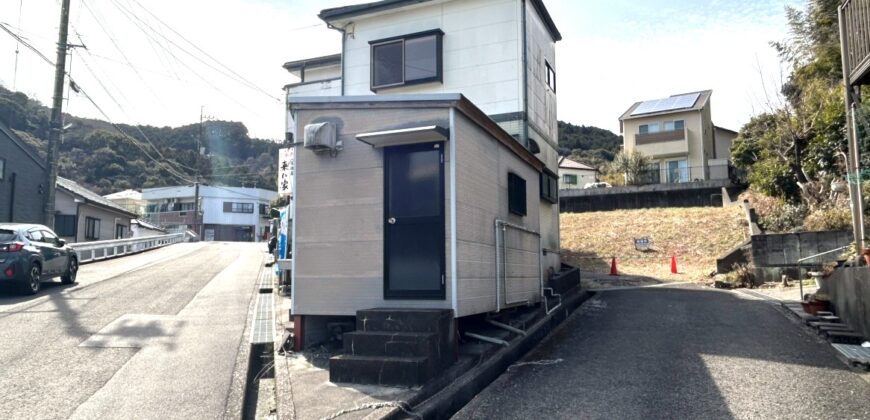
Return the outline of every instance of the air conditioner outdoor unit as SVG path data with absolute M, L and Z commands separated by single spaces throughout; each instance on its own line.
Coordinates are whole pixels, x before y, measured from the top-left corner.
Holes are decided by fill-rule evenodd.
M 341 141 L 338 140 L 336 127 L 333 123 L 327 122 L 321 123 L 314 123 L 306 125 L 304 129 L 304 148 L 317 152 L 322 152 L 327 151 L 332 152 L 336 152 L 342 149 Z

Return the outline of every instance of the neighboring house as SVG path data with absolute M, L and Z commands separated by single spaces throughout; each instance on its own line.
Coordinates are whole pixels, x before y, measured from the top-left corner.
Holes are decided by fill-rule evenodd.
M 135 219 L 138 215 L 68 179 L 57 176 L 55 207 L 56 212 L 54 229 L 58 236 L 70 242 L 84 242 L 127 238 L 131 236 L 130 227 L 131 220 Z
M 0 222 L 27 223 L 44 223 L 44 208 L 45 192 L 43 186 L 46 175 L 46 168 L 45 161 L 8 127 L 0 121 Z
M 140 219 L 136 219 L 131 221 L 131 227 L 132 237 L 136 238 L 159 235 L 163 235 L 169 232 L 165 229 L 164 229 Z
M 716 130 L 712 121 L 710 99 L 713 91 L 707 90 L 634 103 L 620 118 L 621 131 L 624 139 L 624 150 L 628 152 L 635 150 L 651 157 L 654 163 L 643 176 L 643 183 L 682 183 L 696 181 L 719 180 L 728 179 L 729 173 L 727 155 L 728 151 L 722 150 L 726 145 L 725 138 L 720 143 L 716 141 Z
M 141 216 L 145 213 L 145 202 L 142 198 L 142 193 L 135 190 L 130 189 L 103 196 L 107 199 L 123 207 L 129 211 L 137 214 Z
M 159 226 L 173 232 L 192 230 L 201 235 L 202 240 L 211 241 L 261 241 L 269 227 L 270 202 L 277 198 L 277 192 L 258 188 L 247 188 L 201 185 L 199 189 L 201 216 L 198 220 L 195 210 L 195 186 L 175 186 L 143 189 L 142 196 L 146 203 L 145 222 Z
M 717 126 L 714 126 L 715 132 L 714 134 L 715 138 L 715 159 L 721 159 L 730 160 L 731 152 L 731 148 L 735 139 L 737 138 L 738 132 L 725 128 Z
M 570 189 L 581 189 L 588 183 L 593 183 L 597 181 L 598 170 L 592 167 L 572 160 L 562 156 L 559 160 L 559 190 Z
M 342 34 L 342 54 L 284 64 L 301 81 L 287 86 L 287 137 L 296 149 L 292 239 L 293 261 L 293 309 L 298 348 L 327 338 L 330 316 L 353 316 L 366 309 L 444 311 L 457 318 L 541 302 L 546 274 L 560 271 L 555 43 L 562 38 L 541 0 L 390 0 L 322 10 L 319 17 Z

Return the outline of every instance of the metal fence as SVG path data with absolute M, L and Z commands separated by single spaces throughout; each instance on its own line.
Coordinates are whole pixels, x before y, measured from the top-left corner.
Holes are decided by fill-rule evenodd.
M 76 251 L 79 263 L 84 263 L 127 255 L 165 246 L 185 241 L 186 236 L 183 232 L 173 234 L 159 235 L 137 238 L 133 238 L 114 240 L 110 240 L 69 244 Z
M 673 184 L 694 182 L 712 180 L 731 180 L 734 184 L 739 183 L 742 177 L 740 172 L 730 165 L 724 164 L 720 165 L 714 165 L 691 167 L 682 167 L 652 166 L 637 173 L 633 179 L 625 180 L 631 185 Z

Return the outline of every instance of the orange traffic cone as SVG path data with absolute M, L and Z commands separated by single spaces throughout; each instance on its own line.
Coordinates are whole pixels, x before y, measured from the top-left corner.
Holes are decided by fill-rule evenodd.
M 611 276 L 618 276 L 617 266 L 615 257 L 612 258 L 610 273 Z
M 671 262 L 671 272 L 672 274 L 676 274 L 678 273 L 677 264 L 676 260 L 675 255 L 672 255 Z

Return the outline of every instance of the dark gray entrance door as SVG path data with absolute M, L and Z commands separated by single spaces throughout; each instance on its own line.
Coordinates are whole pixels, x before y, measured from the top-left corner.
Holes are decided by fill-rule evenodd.
M 445 263 L 444 190 L 443 151 L 442 142 L 384 148 L 385 163 L 384 176 L 385 203 L 384 214 L 384 299 L 445 299 L 444 269 Z

